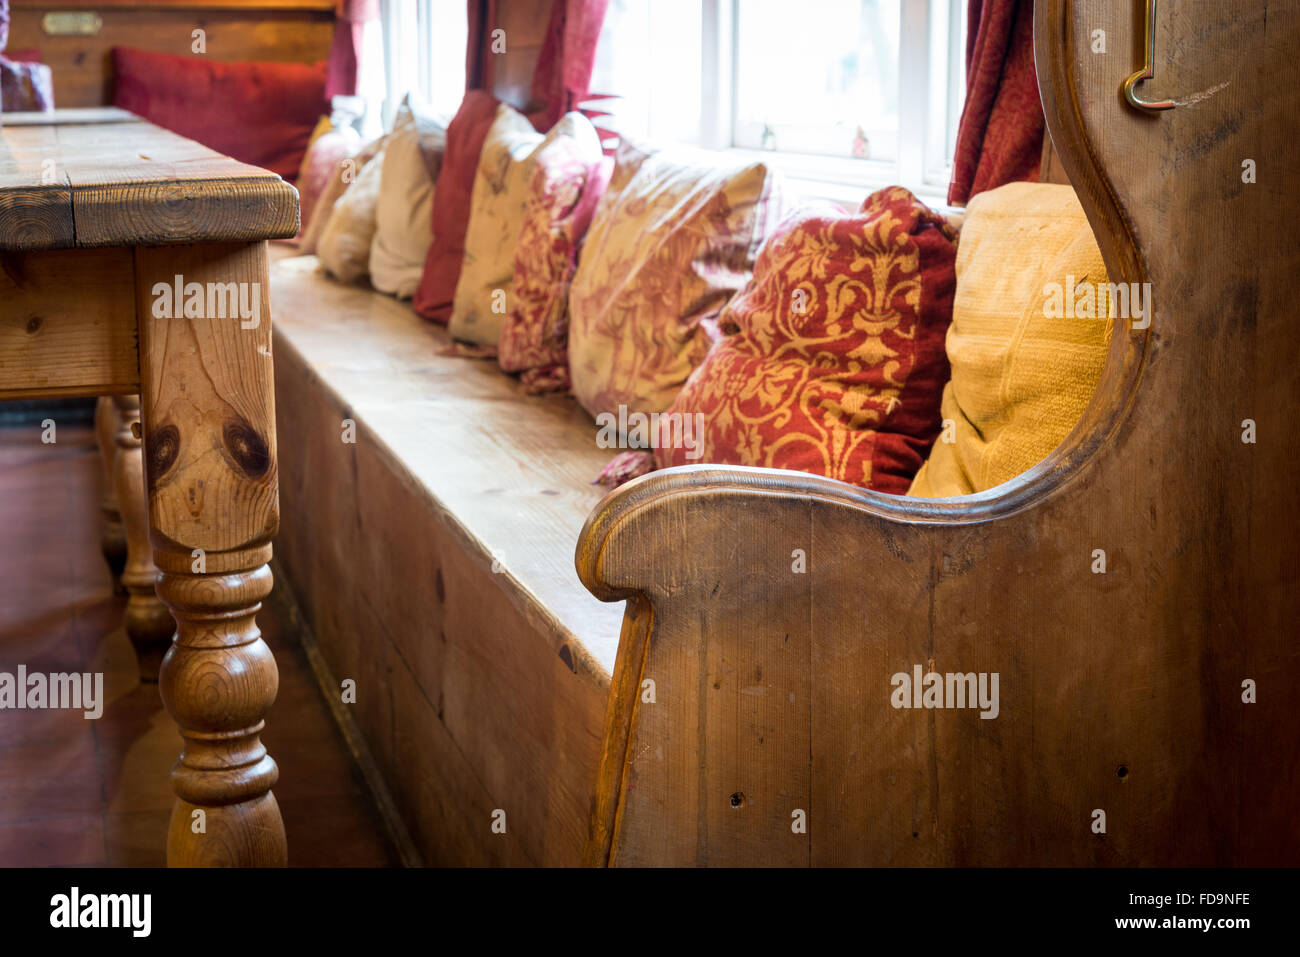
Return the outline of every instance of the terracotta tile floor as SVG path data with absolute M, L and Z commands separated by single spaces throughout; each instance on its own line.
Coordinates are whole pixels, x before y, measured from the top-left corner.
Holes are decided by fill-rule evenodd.
M 43 445 L 38 427 L 0 429 L 0 671 L 13 673 L 21 662 L 30 671 L 104 672 L 105 711 L 100 720 L 85 720 L 79 711 L 0 710 L 0 866 L 163 865 L 171 797 L 167 774 L 179 751 L 180 738 L 161 705 L 156 684 L 141 684 L 134 652 L 120 624 L 125 600 L 113 594 L 109 572 L 100 552 L 99 459 L 90 428 L 59 427 L 57 444 Z M 280 667 L 280 691 L 263 738 L 282 771 L 275 791 L 284 817 L 292 866 L 384 866 L 398 863 L 373 804 L 318 691 L 301 647 L 283 627 L 287 618 L 273 598 L 257 619 Z

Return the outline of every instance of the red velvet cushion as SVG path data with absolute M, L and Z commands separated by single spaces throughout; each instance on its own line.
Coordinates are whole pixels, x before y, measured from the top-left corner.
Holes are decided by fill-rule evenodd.
M 157 124 L 243 162 L 270 170 L 293 183 L 319 116 L 330 111 L 325 95 L 325 62 L 314 65 L 262 62 L 228 63 L 114 47 L 113 52 L 116 75 L 114 104 Z
M 716 343 L 675 400 L 670 412 L 703 416 L 703 435 L 684 441 L 682 427 L 662 419 L 655 457 L 661 466 L 706 462 L 794 469 L 823 475 L 886 492 L 904 495 L 939 432 L 942 391 L 950 373 L 944 345 L 955 291 L 955 235 L 946 222 L 900 186 L 870 195 L 859 213 L 787 220 L 760 252 L 752 282 L 731 302 L 719 323 L 736 331 Z
M 433 238 L 427 254 L 419 286 L 413 298 L 413 307 L 420 316 L 445 323 L 450 317 L 464 252 L 464 242 L 470 214 L 471 195 L 481 150 L 498 108 L 498 101 L 483 90 L 468 91 L 457 113 L 447 128 L 445 154 L 435 186 L 431 217 Z

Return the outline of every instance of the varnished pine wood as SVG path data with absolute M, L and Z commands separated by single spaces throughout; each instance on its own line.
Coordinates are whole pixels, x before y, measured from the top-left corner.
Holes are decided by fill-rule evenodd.
M 116 396 L 113 401 L 116 410 L 117 430 L 114 435 L 114 489 L 126 542 L 126 559 L 120 580 L 128 595 L 124 618 L 125 630 L 136 652 L 142 680 L 153 682 L 158 680 L 159 667 L 175 631 L 174 622 L 155 592 L 158 572 L 154 564 L 146 511 L 144 471 L 140 431 L 140 404 L 138 396 Z
M 279 772 L 258 738 L 265 715 L 275 698 L 278 683 L 275 662 L 257 630 L 254 617 L 273 582 L 267 563 L 279 519 L 270 319 L 265 243 L 142 248 L 136 250 L 137 313 L 140 317 L 143 420 L 151 538 L 160 572 L 158 592 L 177 620 L 177 637 L 163 664 L 160 682 L 164 704 L 181 729 L 186 745 L 171 777 L 177 798 L 168 839 L 168 860 L 171 865 L 284 865 L 286 856 L 283 828 L 271 789 Z M 261 315 L 256 327 L 243 328 L 241 318 L 154 318 L 154 285 L 180 274 L 188 281 L 257 284 Z M 195 833 L 198 819 L 206 821 L 205 833 Z
M 103 524 L 101 548 L 114 579 L 114 590 L 120 593 L 126 592 L 120 581 L 127 557 L 127 542 L 115 489 L 116 432 L 120 429 L 116 406 L 111 397 L 103 396 L 97 401 L 95 413 L 95 435 L 101 462 L 100 504 Z
M 0 398 L 9 399 L 74 395 L 91 396 L 137 392 L 139 379 L 133 293 L 131 252 L 125 249 L 108 249 L 85 252 L 66 250 L 0 254 Z
M 157 591 L 176 615 L 175 637 L 159 675 L 161 695 L 187 742 L 172 777 L 177 799 L 167 852 L 173 864 L 284 864 L 284 832 L 270 789 L 279 773 L 258 739 L 278 684 L 275 665 L 253 619 L 272 582 L 267 564 L 278 519 L 270 325 L 264 237 L 296 231 L 297 193 L 274 176 L 227 159 L 141 122 L 61 123 L 57 113 L 50 124 L 5 128 L 0 158 L 0 244 L 7 283 L 16 294 L 1 300 L 0 395 L 129 393 L 134 380 L 142 396 L 143 463 L 139 431 L 119 428 L 113 474 L 127 538 L 128 632 L 165 625 L 167 610 L 156 616 L 146 606 L 156 573 L 132 542 L 145 528 L 133 498 L 147 493 L 148 541 L 158 570 Z M 176 278 L 252 290 L 258 317 L 158 319 L 153 307 L 157 282 L 172 287 Z M 59 338 L 41 339 L 48 311 Z M 118 409 L 133 411 L 131 398 L 118 395 Z M 115 248 L 50 252 L 73 245 Z M 105 281 L 88 285 L 83 278 L 102 273 Z M 132 360 L 114 350 L 130 342 Z M 258 242 L 214 243 L 229 236 Z M 70 288 L 84 297 L 71 309 Z
M 1119 86 L 1140 62 L 1141 5 L 1037 0 L 1037 68 L 1051 136 L 1093 225 L 1112 281 L 1151 282 L 1155 316 L 1150 329 L 1118 328 L 1098 392 L 1077 428 L 1045 462 L 1004 486 L 964 499 L 917 501 L 884 496 L 798 473 L 719 467 L 677 469 L 630 482 L 594 511 L 576 552 L 580 577 L 599 598 L 632 600 L 609 709 L 588 854 L 593 863 L 786 863 L 805 851 L 810 864 L 1228 865 L 1293 863 L 1300 854 L 1299 731 L 1289 702 L 1300 687 L 1292 644 L 1300 597 L 1290 580 L 1300 558 L 1300 518 L 1291 473 L 1300 445 L 1287 417 L 1300 399 L 1300 334 L 1293 289 L 1300 248 L 1286 240 L 1300 207 L 1285 161 L 1300 133 L 1299 10 L 1284 2 L 1161 4 L 1156 90 L 1179 105 L 1155 117 L 1124 106 Z M 987 721 L 971 710 L 903 710 L 890 707 L 891 673 L 924 670 L 1000 673 L 1000 717 Z M 790 805 L 807 800 L 807 836 L 790 829 Z M 658 682 L 658 703 L 643 703 L 637 693 L 644 679 Z M 1094 29 L 1107 31 L 1109 55 L 1091 53 Z M 807 549 L 807 574 L 791 573 L 793 549 Z M 1242 183 L 1242 160 L 1258 162 L 1259 183 Z M 1258 682 L 1258 704 L 1242 702 L 1244 679 Z M 1256 420 L 1259 441 L 1242 443 L 1243 419 Z M 1091 572 L 1097 548 L 1107 551 L 1107 573 Z M 1094 809 L 1107 813 L 1106 833 L 1092 831 Z M 745 805 L 729 809 L 728 795 L 745 790 Z
M 275 174 L 244 164 L 146 122 L 65 122 L 56 110 L 48 124 L 0 127 L 0 187 L 6 201 L 0 205 L 0 251 L 256 240 L 292 237 L 298 230 L 297 192 Z
M 604 492 L 590 483 L 611 455 L 595 445 L 591 418 L 570 398 L 528 396 L 493 364 L 439 355 L 449 341 L 445 329 L 423 321 L 395 299 L 324 278 L 310 257 L 279 262 L 271 270 L 283 519 L 275 550 L 333 676 L 356 680 L 357 701 L 342 706 L 356 718 L 426 861 L 435 865 L 575 865 L 581 862 L 621 609 L 598 602 L 581 587 L 567 561 L 585 518 Z M 507 833 L 492 833 L 492 815 L 496 808 L 507 812 Z M 355 444 L 341 441 L 345 418 L 356 423 Z
M 106 124 L 128 122 L 139 122 L 139 117 L 123 109 L 109 106 L 100 106 L 85 108 L 58 108 L 57 117 L 60 123 L 88 124 Z M 4 113 L 3 122 L 5 126 L 47 126 L 51 124 L 51 113 L 42 111 L 18 111 Z

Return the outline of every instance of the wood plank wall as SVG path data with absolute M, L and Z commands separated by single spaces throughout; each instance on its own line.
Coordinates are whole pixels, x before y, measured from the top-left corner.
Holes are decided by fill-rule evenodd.
M 551 4 L 545 0 L 498 0 L 497 26 L 506 32 L 506 49 L 494 67 L 492 95 L 518 109 L 525 110 L 531 107 L 531 88 L 533 75 L 550 20 Z
M 59 3 L 46 0 L 12 0 L 9 50 L 39 49 L 42 61 L 52 66 L 56 106 L 62 108 L 104 105 L 112 102 L 113 88 L 111 48 L 115 46 L 129 46 L 154 52 L 191 56 L 192 31 L 199 27 L 206 31 L 206 56 L 219 61 L 256 60 L 311 63 L 327 59 L 333 38 L 334 0 L 172 0 L 166 3 L 133 3 L 126 0 L 99 0 L 89 3 Z M 95 12 L 104 23 L 94 36 L 50 36 L 41 25 L 46 12 Z

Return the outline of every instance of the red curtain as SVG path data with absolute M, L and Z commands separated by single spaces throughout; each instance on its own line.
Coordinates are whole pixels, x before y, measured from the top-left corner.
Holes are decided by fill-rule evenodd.
M 967 92 L 959 127 L 948 203 L 963 206 L 977 193 L 1014 181 L 1038 181 L 1044 130 L 1044 117 L 1036 79 L 1032 40 L 1033 0 L 969 0 L 967 27 Z
M 553 0 L 550 22 L 534 74 L 531 93 L 541 110 L 531 118 L 538 129 L 548 129 L 568 111 L 576 109 L 591 96 L 590 84 L 598 42 L 609 0 Z
M 380 11 L 379 0 L 336 0 L 336 24 L 328 67 L 325 92 L 327 99 L 336 95 L 351 96 L 357 94 L 360 56 L 364 26 L 366 22 L 379 19 Z
M 537 109 L 528 117 L 540 131 L 548 130 L 566 112 L 578 108 L 585 100 L 601 98 L 589 90 L 597 45 L 609 0 L 553 0 L 548 27 L 535 69 L 530 92 Z M 467 23 L 466 89 L 493 91 L 498 55 L 492 52 L 493 34 L 498 27 L 498 0 L 467 0 Z M 602 115 L 599 110 L 583 110 L 590 117 Z

